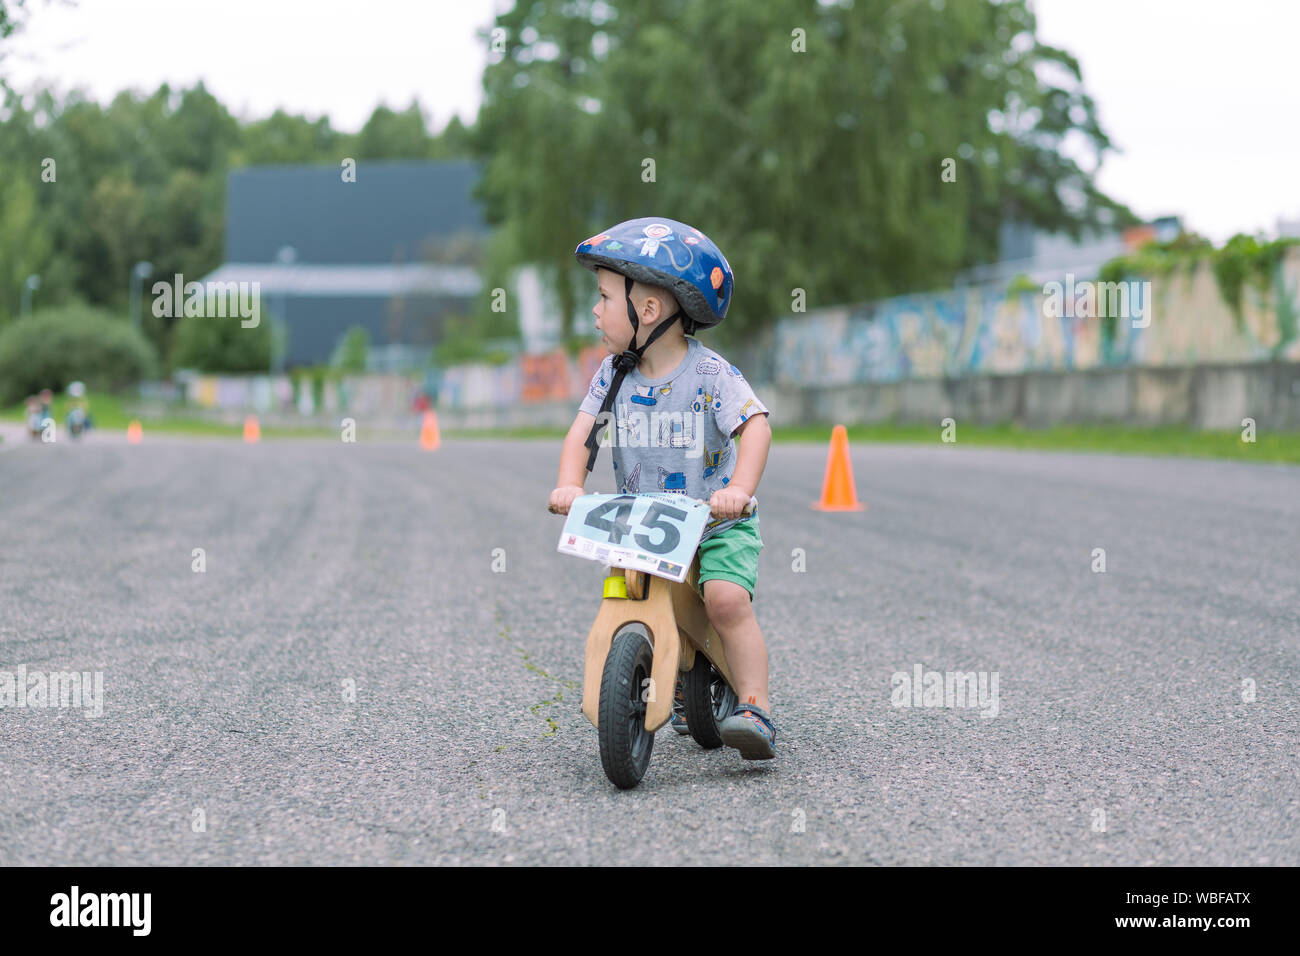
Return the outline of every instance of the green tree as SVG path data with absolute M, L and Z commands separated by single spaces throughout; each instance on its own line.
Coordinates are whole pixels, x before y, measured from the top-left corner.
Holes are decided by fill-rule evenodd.
M 40 304 L 59 304 L 81 299 L 125 315 L 131 286 L 130 271 L 139 260 L 152 262 L 154 277 L 201 279 L 222 262 L 227 171 L 251 163 L 337 163 L 345 156 L 379 159 L 469 156 L 473 134 L 454 116 L 437 137 L 430 135 L 418 101 L 402 112 L 378 108 L 361 134 L 336 132 L 327 118 L 311 119 L 279 111 L 264 119 L 242 124 L 200 83 L 180 90 L 164 83 L 147 96 L 125 91 L 104 106 L 78 91 L 63 95 L 41 90 L 27 100 L 0 86 L 0 324 L 16 314 L 22 281 L 32 272 L 41 275 Z M 155 318 L 147 307 L 142 310 L 143 328 L 161 355 L 171 352 L 172 320 Z M 0 0 L 0 51 L 25 12 L 24 3 Z M 54 160 L 55 181 L 41 179 L 46 158 Z
M 52 239 L 47 221 L 40 214 L 38 199 L 31 177 L 8 165 L 0 163 L 0 182 L 6 183 L 4 204 L 0 208 L 0 324 L 18 313 L 22 286 L 27 276 L 40 272 L 50 258 Z M 47 277 L 42 276 L 41 300 L 48 300 L 49 292 Z
M 737 274 L 737 296 L 722 333 L 738 334 L 789 310 L 793 288 L 804 288 L 812 304 L 855 301 L 946 284 L 960 268 L 996 257 L 999 226 L 1010 219 L 1073 232 L 1130 215 L 1094 188 L 1090 174 L 1059 151 L 1067 134 L 1090 147 L 1095 160 L 1110 147 L 1072 57 L 1038 42 L 1025 0 L 831 4 L 802 0 L 522 0 L 495 21 L 507 34 L 507 53 L 486 69 L 475 146 L 487 167 L 479 190 L 491 223 L 512 226 L 511 241 L 522 260 L 540 263 L 556 286 L 566 327 L 591 283 L 572 263 L 572 246 L 597 230 L 622 219 L 655 214 L 690 221 L 719 242 Z M 654 160 L 654 182 L 646 182 L 646 160 Z
M 4 39 L 11 35 L 17 24 L 17 15 L 26 0 L 0 0 L 0 39 Z
M 351 148 L 349 137 L 332 129 L 329 119 L 324 117 L 314 121 L 278 110 L 268 118 L 252 122 L 243 127 L 239 136 L 239 145 L 233 150 L 232 165 L 237 166 L 260 164 L 303 163 L 328 161 L 340 162 Z
M 340 342 L 331 364 L 341 371 L 351 373 L 361 373 L 366 372 L 370 342 L 369 332 L 362 326 L 351 327 Z
M 464 126 L 458 116 L 453 115 L 434 140 L 431 151 L 431 157 L 437 159 L 467 159 L 473 157 L 473 133 L 471 129 Z
M 217 317 L 215 305 L 210 303 L 203 316 L 189 316 L 179 319 L 175 328 L 172 361 L 173 368 L 186 368 L 215 373 L 267 372 L 270 365 L 275 319 L 264 311 L 257 326 L 245 328 L 238 317 Z
M 413 100 L 407 109 L 401 112 L 395 112 L 383 105 L 376 108 L 359 133 L 355 147 L 357 159 L 428 159 L 433 155 L 433 139 L 429 134 L 423 110 L 417 100 Z
M 21 22 L 25 0 L 0 0 L 0 64 L 4 57 L 3 42 L 18 28 Z M 0 92 L 6 91 L 8 87 L 4 77 L 0 72 Z

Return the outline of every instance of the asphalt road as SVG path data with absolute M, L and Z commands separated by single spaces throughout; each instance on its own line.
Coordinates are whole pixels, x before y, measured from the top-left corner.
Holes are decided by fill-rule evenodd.
M 778 445 L 758 494 L 765 542 L 755 607 L 769 646 L 779 759 L 758 765 L 660 730 L 648 775 L 636 791 L 617 792 L 602 773 L 595 731 L 579 712 L 584 639 L 600 600 L 600 565 L 555 553 L 561 522 L 544 507 L 557 470 L 556 442 L 448 441 L 434 454 L 410 444 L 149 440 L 139 446 L 104 440 L 11 448 L 0 455 L 0 670 L 103 672 L 102 717 L 59 706 L 0 709 L 0 862 L 7 864 L 1158 864 L 1300 864 L 1300 467 L 893 445 L 852 449 L 863 514 L 815 513 L 826 449 Z M 893 706 L 893 675 L 915 669 L 997 674 L 998 707 Z M 605 454 L 588 489 L 613 490 Z M 1094 572 L 1094 548 L 1105 548 L 1106 572 Z

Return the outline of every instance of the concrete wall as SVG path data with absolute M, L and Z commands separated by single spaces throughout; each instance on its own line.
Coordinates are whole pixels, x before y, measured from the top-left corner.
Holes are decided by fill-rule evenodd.
M 1072 424 L 1184 425 L 1205 430 L 1238 430 L 1244 418 L 1253 418 L 1260 430 L 1300 432 L 1300 362 L 1248 362 L 1175 368 L 1127 368 L 939 378 L 824 386 L 755 386 L 756 393 L 771 410 L 774 425 L 898 423 L 938 423 L 945 417 L 976 424 L 1016 423 L 1032 427 Z M 577 410 L 577 401 L 558 401 L 473 410 L 439 410 L 439 421 L 443 428 L 484 428 L 571 425 Z
M 848 424 L 937 422 L 946 417 L 981 424 L 1014 423 L 1041 428 L 1058 424 L 1122 423 L 1136 425 L 1187 425 L 1198 429 L 1239 430 L 1243 418 L 1252 417 L 1260 428 L 1300 431 L 1300 363 L 1268 362 L 1169 368 L 1128 368 L 926 379 L 821 387 L 775 387 L 758 391 L 772 410 L 774 422 L 787 424 L 840 423 Z

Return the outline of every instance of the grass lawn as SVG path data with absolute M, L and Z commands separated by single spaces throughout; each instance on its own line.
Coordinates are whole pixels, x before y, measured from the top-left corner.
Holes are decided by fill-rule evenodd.
M 1033 430 L 1012 425 L 985 426 L 957 425 L 957 444 L 1037 450 L 1218 458 L 1252 462 L 1276 462 L 1300 464 L 1300 433 L 1257 433 L 1255 443 L 1242 442 L 1240 432 L 1202 432 L 1183 427 L 1065 426 Z M 939 425 L 848 425 L 847 430 L 850 443 L 942 444 Z M 460 438 L 525 438 L 562 440 L 567 430 L 559 428 L 519 428 L 494 431 L 485 430 L 463 431 L 442 430 L 444 435 Z M 829 444 L 832 425 L 773 427 L 773 442 Z
M 1240 431 L 1203 432 L 1181 427 L 1075 426 L 1029 429 L 1011 425 L 981 426 L 957 424 L 957 445 L 1060 451 L 1215 458 L 1249 462 L 1274 462 L 1300 464 L 1300 432 L 1273 433 L 1258 431 L 1255 443 L 1242 442 Z M 850 443 L 890 443 L 941 444 L 939 424 L 929 425 L 856 425 L 847 427 Z M 241 438 L 243 427 L 194 418 L 170 417 L 141 420 L 146 434 L 155 433 Z M 556 427 L 537 427 L 490 430 L 459 430 L 443 428 L 442 436 L 455 438 L 530 439 L 561 442 L 568 429 Z M 90 405 L 96 429 L 125 431 L 132 416 L 121 399 L 104 394 L 90 395 Z M 828 444 L 832 428 L 828 425 L 774 427 L 774 442 Z M 337 427 L 262 425 L 262 438 L 338 438 Z M 0 410 L 0 419 L 22 422 L 22 404 Z M 60 395 L 54 401 L 54 416 L 61 424 L 65 419 L 66 400 Z
M 199 418 L 170 417 L 141 419 L 144 434 L 155 433 L 219 437 L 242 438 L 242 423 L 231 425 Z M 89 396 L 89 405 L 95 429 L 103 431 L 125 431 L 130 421 L 137 416 L 131 413 L 120 398 L 112 395 L 95 393 Z M 262 438 L 293 437 L 338 437 L 338 429 L 313 426 L 289 426 L 263 425 L 260 430 Z M 62 429 L 66 419 L 66 397 L 58 394 L 53 401 L 52 416 Z M 24 421 L 25 407 L 22 403 L 0 410 L 0 419 L 18 422 Z

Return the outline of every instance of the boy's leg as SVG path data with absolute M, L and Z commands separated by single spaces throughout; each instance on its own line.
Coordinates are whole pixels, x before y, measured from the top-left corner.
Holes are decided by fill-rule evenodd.
M 758 526 L 758 517 L 742 522 L 703 542 L 700 547 L 700 588 L 710 622 L 719 634 L 740 702 L 751 702 L 765 711 L 769 711 L 768 690 L 768 664 L 765 643 L 753 611 L 752 602 L 757 573 L 757 559 L 763 545 Z
M 740 702 L 751 702 L 766 712 L 770 710 L 768 695 L 768 663 L 765 643 L 753 610 L 749 592 L 745 587 L 728 580 L 712 579 L 704 583 L 705 602 L 710 622 L 717 631 L 722 643 L 727 662 L 733 677 Z

